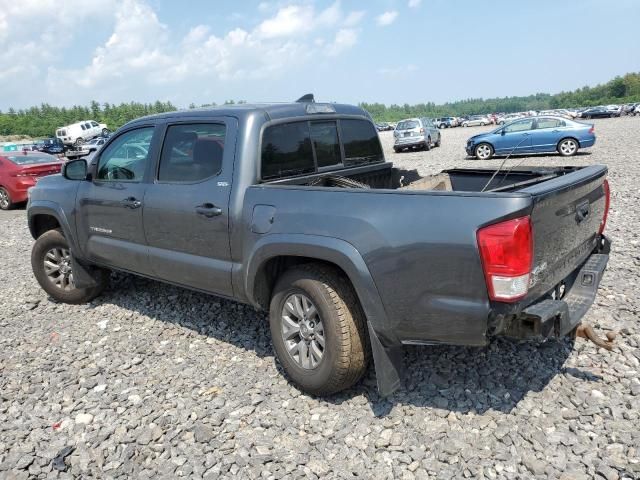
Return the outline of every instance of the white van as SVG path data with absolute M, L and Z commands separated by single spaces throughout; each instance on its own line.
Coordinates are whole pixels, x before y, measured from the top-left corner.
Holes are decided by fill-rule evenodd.
M 65 145 L 81 145 L 85 142 L 98 136 L 108 134 L 109 130 L 106 124 L 100 124 L 92 120 L 86 120 L 63 127 L 59 127 L 56 131 L 56 137 L 60 139 Z

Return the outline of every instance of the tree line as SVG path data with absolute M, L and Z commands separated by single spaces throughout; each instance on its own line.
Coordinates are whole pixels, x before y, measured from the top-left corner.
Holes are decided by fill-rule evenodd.
M 508 113 L 536 110 L 536 111 L 563 108 L 573 108 L 600 105 L 640 102 L 640 73 L 628 73 L 622 77 L 618 76 L 606 83 L 597 85 L 592 87 L 586 86 L 570 92 L 562 92 L 555 94 L 540 93 L 533 95 L 483 99 L 469 99 L 437 105 L 431 102 L 414 105 L 392 105 L 388 106 L 378 103 L 360 103 L 359 105 L 370 113 L 375 121 L 397 121 L 403 118 L 412 117 L 424 117 L 436 118 L 446 116 L 461 116 L 501 112 Z
M 432 102 L 413 105 L 386 105 L 378 103 L 360 103 L 359 105 L 370 113 L 375 121 L 396 121 L 406 117 L 421 116 L 429 117 L 460 116 L 498 112 L 513 112 L 590 106 L 615 103 L 640 102 L 640 73 L 628 73 L 622 77 L 618 76 L 606 83 L 591 87 L 587 86 L 573 91 L 554 94 L 540 93 L 528 96 L 481 99 L 469 99 L 437 105 Z M 10 109 L 5 112 L 0 112 L 0 135 L 25 135 L 33 137 L 45 137 L 52 136 L 58 127 L 89 119 L 107 124 L 110 129 L 114 130 L 131 120 L 147 115 L 172 111 L 178 109 L 170 102 L 141 103 L 137 102 L 114 104 L 92 101 L 89 106 L 57 107 L 46 104 L 18 110 Z M 234 104 L 234 100 L 227 100 L 224 104 Z M 191 104 L 188 108 L 195 108 L 196 104 Z M 215 103 L 200 106 L 215 106 Z

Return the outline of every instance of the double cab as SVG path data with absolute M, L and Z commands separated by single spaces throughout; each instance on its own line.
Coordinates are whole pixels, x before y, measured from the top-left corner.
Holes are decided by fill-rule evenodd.
M 27 214 L 33 238 L 32 269 L 42 288 L 55 300 L 71 303 L 89 302 L 103 291 L 112 269 L 127 272 L 235 300 L 268 312 L 274 351 L 288 377 L 305 392 L 318 395 L 332 394 L 356 384 L 373 358 L 380 392 L 386 396 L 401 385 L 403 345 L 486 345 L 494 336 L 559 338 L 574 333 L 594 298 L 608 259 L 609 243 L 604 234 L 609 195 L 606 166 L 540 168 L 524 167 L 507 172 L 478 169 L 451 169 L 429 177 L 397 168 L 386 161 L 374 123 L 366 111 L 351 105 L 315 103 L 308 95 L 303 101 L 283 104 L 247 104 L 160 114 L 135 120 L 118 130 L 88 163 L 84 158 L 66 163 L 61 174 L 42 178 L 31 191 Z

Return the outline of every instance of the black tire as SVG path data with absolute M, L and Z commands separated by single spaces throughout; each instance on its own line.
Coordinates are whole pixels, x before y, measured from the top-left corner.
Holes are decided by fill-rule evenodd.
M 105 128 L 103 129 L 102 130 L 102 135 L 105 136 L 106 136 L 110 133 L 109 129 Z
M 84 139 L 82 137 L 78 137 L 74 142 L 75 146 L 79 146 L 84 144 Z
M 435 147 L 440 147 L 441 145 L 441 136 L 439 136 L 438 140 L 435 144 Z
M 47 253 L 52 249 L 69 249 L 68 243 L 61 231 L 57 230 L 49 230 L 38 238 L 32 248 L 31 261 L 33 272 L 39 284 L 51 297 L 60 302 L 74 304 L 80 304 L 89 302 L 100 294 L 108 284 L 109 278 L 109 271 L 104 269 L 99 269 L 97 277 L 98 283 L 97 287 L 87 288 L 78 288 L 72 287 L 67 291 L 55 285 L 52 279 L 46 274 L 44 264 Z
M 270 306 L 270 325 L 273 345 L 277 358 L 290 380 L 302 390 L 313 395 L 329 395 L 350 387 L 360 380 L 364 374 L 370 357 L 370 350 L 365 323 L 365 318 L 355 293 L 349 281 L 336 270 L 330 267 L 316 264 L 308 264 L 292 268 L 284 273 L 276 283 Z M 282 332 L 283 324 L 283 311 L 287 300 L 293 294 L 301 294 L 309 298 L 316 308 L 324 328 L 325 345 L 322 358 L 314 369 L 306 369 L 299 365 L 287 350 Z
M 431 137 L 428 137 L 425 143 L 425 149 L 426 151 L 430 151 L 431 150 L 432 140 L 431 142 Z
M 9 193 L 8 190 L 3 187 L 0 187 L 0 209 L 3 210 L 11 210 L 14 206 L 15 205 L 12 201 Z
M 401 149 L 394 147 L 394 151 L 395 153 L 399 153 L 401 150 Z

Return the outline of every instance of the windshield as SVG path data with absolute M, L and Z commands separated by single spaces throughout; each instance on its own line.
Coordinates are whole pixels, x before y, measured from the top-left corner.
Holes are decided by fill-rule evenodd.
M 402 121 L 398 124 L 396 129 L 399 130 L 405 130 L 409 129 L 418 128 L 419 125 L 417 121 L 413 120 L 408 120 L 406 121 Z
M 28 154 L 30 155 L 19 155 L 11 156 L 7 157 L 11 162 L 17 165 L 25 165 L 36 164 L 53 163 L 58 161 L 54 156 L 40 154 L 42 155 Z

